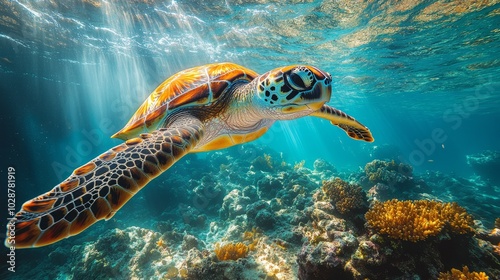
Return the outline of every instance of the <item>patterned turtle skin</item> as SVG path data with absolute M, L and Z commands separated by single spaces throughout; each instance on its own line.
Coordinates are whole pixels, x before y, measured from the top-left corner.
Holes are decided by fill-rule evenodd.
M 330 100 L 332 89 L 331 85 L 332 79 L 329 74 L 315 67 L 295 65 L 278 68 L 261 75 L 251 70 L 233 63 L 218 63 L 188 69 L 175 74 L 158 86 L 122 129 L 112 137 L 127 140 L 122 144 L 114 147 L 77 169 L 65 180 L 46 193 L 24 203 L 21 210 L 15 215 L 15 240 L 5 239 L 6 247 L 26 248 L 45 246 L 81 232 L 99 220 L 111 218 L 127 201 L 150 181 L 159 175 L 188 153 L 216 150 L 255 140 L 265 133 L 275 121 L 293 119 L 305 116 L 312 116 L 326 119 L 346 132 L 351 138 L 370 142 L 374 140 L 369 129 L 350 116 L 325 104 Z

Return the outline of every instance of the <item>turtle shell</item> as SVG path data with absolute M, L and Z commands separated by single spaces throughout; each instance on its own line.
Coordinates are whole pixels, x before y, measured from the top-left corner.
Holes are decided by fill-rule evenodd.
M 217 63 L 191 68 L 177 73 L 166 80 L 156 88 L 138 109 L 126 125 L 112 137 L 126 140 L 137 136 L 143 132 L 156 130 L 163 122 L 166 116 L 174 110 L 192 106 L 202 106 L 209 105 L 222 96 L 224 92 L 228 91 L 235 82 L 240 81 L 246 81 L 250 82 L 258 76 L 256 72 L 236 64 L 232 63 Z

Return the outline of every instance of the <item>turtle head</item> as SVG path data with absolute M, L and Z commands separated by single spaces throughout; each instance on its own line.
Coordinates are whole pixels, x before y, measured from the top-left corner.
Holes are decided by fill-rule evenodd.
M 307 115 L 320 109 L 324 103 L 330 100 L 331 92 L 331 85 L 332 77 L 326 72 L 322 71 L 315 67 L 309 66 L 293 65 L 272 70 L 262 75 L 257 78 L 256 93 L 255 97 L 260 105 L 267 111 L 272 110 L 274 118 L 279 119 L 291 119 Z

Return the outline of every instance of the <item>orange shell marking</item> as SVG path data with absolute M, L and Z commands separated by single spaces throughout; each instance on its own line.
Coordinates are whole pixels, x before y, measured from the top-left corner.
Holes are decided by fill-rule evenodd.
M 213 102 L 236 81 L 241 80 L 251 81 L 259 75 L 256 72 L 236 64 L 230 63 L 217 63 L 191 68 L 180 72 L 172 76 L 166 80 L 156 88 L 134 114 L 125 127 L 111 137 L 126 140 L 135 137 L 145 131 L 151 131 L 157 129 L 167 115 L 174 109 L 184 106 L 202 106 Z
M 82 175 L 86 174 L 90 172 L 96 168 L 96 165 L 92 162 L 90 162 L 76 169 L 73 173 L 76 175 Z

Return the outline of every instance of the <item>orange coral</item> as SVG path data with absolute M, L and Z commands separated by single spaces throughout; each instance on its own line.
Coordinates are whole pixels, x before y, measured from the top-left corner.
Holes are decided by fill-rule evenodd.
M 465 234 L 473 231 L 472 227 L 473 223 L 473 217 L 467 213 L 465 209 L 460 206 L 456 203 L 441 203 L 439 210 L 441 214 L 441 219 L 446 222 L 453 232 L 460 234 Z
M 451 272 L 444 273 L 440 273 L 438 279 L 439 280 L 487 280 L 490 278 L 483 272 L 469 272 L 468 266 L 464 266 L 462 271 L 459 270 L 454 268 L 451 269 Z
M 326 196 L 332 201 L 334 205 L 336 210 L 343 214 L 347 213 L 355 209 L 360 209 L 364 207 L 366 201 L 366 197 L 363 191 L 359 186 L 350 184 L 344 181 L 339 178 L 336 178 L 332 181 L 324 181 L 323 184 L 322 189 Z
M 222 246 L 218 243 L 215 244 L 215 253 L 218 259 L 222 261 L 229 260 L 237 260 L 237 259 L 246 257 L 248 254 L 249 250 L 248 246 L 240 242 L 236 243 L 229 243 Z
M 261 234 L 259 229 L 255 227 L 253 227 L 251 231 L 247 231 L 243 233 L 243 240 L 248 241 L 250 241 L 250 244 L 248 245 L 248 249 L 252 251 L 255 250 L 255 249 L 259 242 L 261 238 Z
M 368 225 L 381 234 L 385 234 L 392 238 L 414 242 L 423 240 L 430 236 L 438 235 L 447 225 L 451 231 L 460 234 L 464 234 L 473 231 L 472 227 L 473 221 L 472 217 L 461 207 L 454 203 L 443 203 L 435 201 L 420 200 L 416 201 L 400 201 L 394 199 L 383 203 L 377 202 L 365 215 Z

